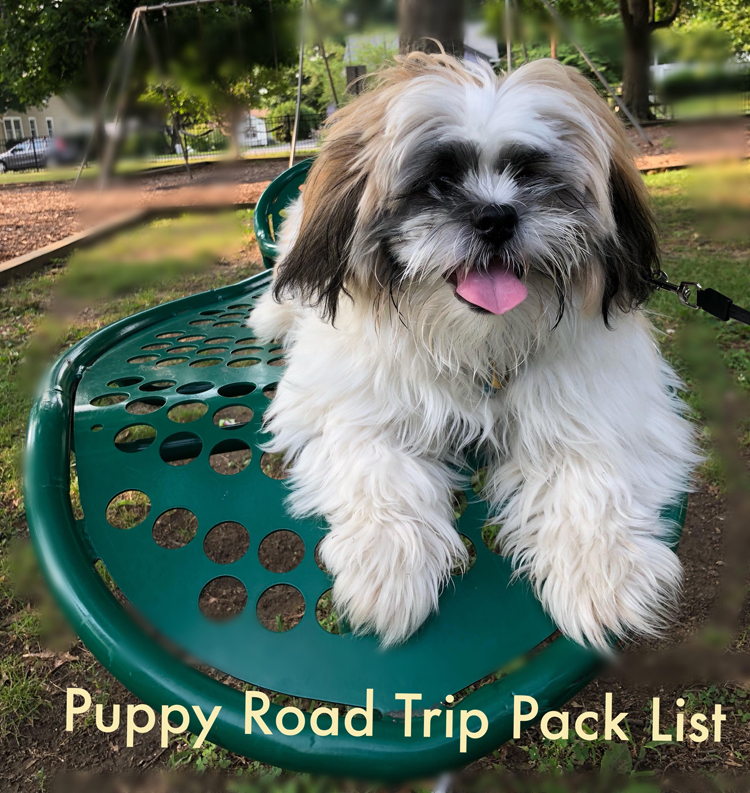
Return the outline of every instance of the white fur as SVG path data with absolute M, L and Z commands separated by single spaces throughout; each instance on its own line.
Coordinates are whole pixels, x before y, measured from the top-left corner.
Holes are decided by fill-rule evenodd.
M 553 331 L 557 309 L 550 283 L 530 272 L 528 300 L 503 316 L 478 314 L 456 299 L 442 276 L 456 261 L 455 239 L 406 228 L 399 254 L 410 277 L 395 309 L 376 312 L 372 305 L 342 297 L 334 325 L 293 297 L 278 303 L 267 293 L 253 314 L 251 325 L 262 340 L 283 339 L 289 363 L 265 419 L 273 438 L 266 448 L 283 453 L 291 464 L 290 506 L 296 515 L 323 514 L 331 527 L 321 546 L 322 559 L 334 578 L 334 604 L 357 632 L 375 631 L 386 645 L 407 639 L 438 605 L 439 594 L 455 565 L 466 561 L 466 553 L 453 524 L 452 489 L 458 485 L 452 466 L 470 446 L 478 446 L 490 463 L 486 495 L 501 526 L 498 540 L 521 574 L 529 576 L 543 604 L 565 635 L 604 649 L 611 634 L 654 633 L 675 599 L 682 574 L 678 558 L 663 542 L 668 531 L 659 514 L 686 489 L 696 460 L 692 430 L 673 391 L 679 381 L 658 352 L 650 325 L 642 313 L 617 313 L 610 331 L 597 311 L 584 311 L 582 293 L 574 292 L 563 318 Z M 371 179 L 384 191 L 397 177 L 399 163 L 428 133 L 479 141 L 491 155 L 503 140 L 531 140 L 564 150 L 572 176 L 600 198 L 592 224 L 605 231 L 614 225 L 605 190 L 610 145 L 598 123 L 559 90 L 523 83 L 522 69 L 501 83 L 481 69 L 481 86 L 407 86 L 389 110 L 385 150 Z M 551 248 L 553 234 L 564 242 L 555 249 L 574 272 L 591 255 L 566 218 L 549 213 L 520 227 L 527 249 Z M 488 172 L 472 188 L 477 195 L 513 196 L 513 184 Z M 302 221 L 302 199 L 298 199 L 283 229 L 282 243 L 288 251 Z M 484 387 L 493 370 L 508 373 L 508 384 L 495 394 Z

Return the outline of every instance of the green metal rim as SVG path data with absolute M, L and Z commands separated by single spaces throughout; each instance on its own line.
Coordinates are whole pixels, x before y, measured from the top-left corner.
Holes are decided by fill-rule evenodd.
M 271 268 L 278 254 L 278 246 L 274 239 L 269 225 L 268 218 L 274 203 L 282 192 L 290 185 L 298 183 L 300 179 L 311 167 L 314 159 L 307 159 L 297 164 L 285 171 L 273 181 L 272 186 L 265 190 L 258 201 L 254 215 L 254 228 L 256 239 L 261 251 L 266 268 Z
M 482 739 L 470 741 L 466 753 L 460 752 L 457 728 L 451 738 L 445 736 L 445 713 L 432 722 L 432 738 L 421 737 L 421 722 L 414 722 L 414 737 L 404 738 L 404 722 L 391 718 L 376 719 L 372 737 L 354 737 L 342 730 L 339 736 L 320 737 L 313 733 L 307 720 L 303 730 L 295 736 L 283 736 L 274 728 L 279 706 L 272 705 L 266 717 L 273 734 L 244 734 L 244 694 L 207 676 L 167 652 L 134 621 L 107 588 L 94 568 L 95 557 L 73 516 L 69 490 L 72 415 L 76 385 L 84 369 L 115 344 L 149 326 L 217 301 L 235 298 L 271 280 L 268 271 L 243 282 L 162 305 L 120 321 L 85 338 L 57 360 L 48 373 L 32 409 L 28 426 L 24 484 L 25 503 L 32 537 L 43 572 L 54 595 L 75 630 L 97 659 L 136 696 L 156 709 L 164 705 L 200 706 L 205 713 L 222 706 L 209 739 L 237 753 L 294 771 L 390 781 L 427 777 L 464 765 L 493 751 L 511 737 L 513 694 L 523 694 L 537 698 L 540 713 L 560 707 L 596 675 L 600 663 L 592 652 L 564 638 L 558 638 L 516 671 L 468 695 L 453 711 L 482 710 L 490 725 Z M 189 728 L 197 732 L 200 728 L 194 716 Z M 682 505 L 679 520 L 683 522 L 686 504 Z

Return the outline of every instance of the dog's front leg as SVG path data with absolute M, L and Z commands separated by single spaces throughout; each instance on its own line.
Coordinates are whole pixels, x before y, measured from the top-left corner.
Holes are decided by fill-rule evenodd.
M 657 633 L 675 600 L 681 576 L 680 562 L 667 542 L 673 528 L 661 518 L 661 511 L 687 489 L 691 468 L 696 462 L 690 425 L 681 415 L 681 403 L 669 389 L 677 384 L 675 375 L 659 356 L 644 320 L 637 316 L 626 316 L 616 330 L 579 331 L 577 348 L 563 338 L 560 347 L 533 365 L 510 386 L 506 397 L 508 426 L 513 427 L 508 458 L 488 475 L 488 492 L 498 517 L 500 547 L 512 556 L 518 571 L 528 575 L 544 606 L 564 633 L 580 642 L 604 648 L 613 635 Z
M 452 568 L 467 561 L 466 551 L 455 529 L 452 498 L 453 476 L 445 464 L 407 452 L 385 434 L 354 427 L 342 416 L 340 422 L 331 416 L 326 432 L 310 441 L 298 455 L 292 469 L 292 503 L 297 511 L 323 513 L 331 526 L 320 547 L 320 556 L 327 570 L 334 576 L 333 605 L 356 632 L 375 632 L 386 646 L 407 639 L 437 607 L 439 593 L 450 576 Z

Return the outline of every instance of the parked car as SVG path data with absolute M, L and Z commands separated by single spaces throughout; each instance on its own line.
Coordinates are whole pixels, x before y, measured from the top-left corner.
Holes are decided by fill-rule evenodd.
M 77 155 L 73 147 L 62 138 L 46 137 L 42 138 L 31 138 L 20 142 L 4 153 L 0 155 L 0 173 L 7 171 L 18 171 L 36 168 L 55 167 L 59 165 L 70 164 L 77 161 Z

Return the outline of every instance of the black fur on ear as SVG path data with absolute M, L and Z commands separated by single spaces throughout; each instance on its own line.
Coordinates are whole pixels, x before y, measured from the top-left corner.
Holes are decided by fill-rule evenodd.
M 353 176 L 344 172 L 327 178 L 325 173 L 317 172 L 308 182 L 309 188 L 304 191 L 304 207 L 301 227 L 295 244 L 280 262 L 273 289 L 274 296 L 277 301 L 290 294 L 298 296 L 307 304 L 322 308 L 324 317 L 334 323 L 341 293 L 350 296 L 345 284 L 349 270 L 349 260 L 359 205 L 366 183 L 366 177 L 362 175 Z
M 610 327 L 609 321 L 613 305 L 623 311 L 633 310 L 647 300 L 654 288 L 650 281 L 660 270 L 660 262 L 655 221 L 640 176 L 633 166 L 630 174 L 613 163 L 610 172 L 609 184 L 611 205 L 616 226 L 616 234 L 605 243 L 603 254 L 604 284 L 602 303 L 602 313 L 606 326 Z

